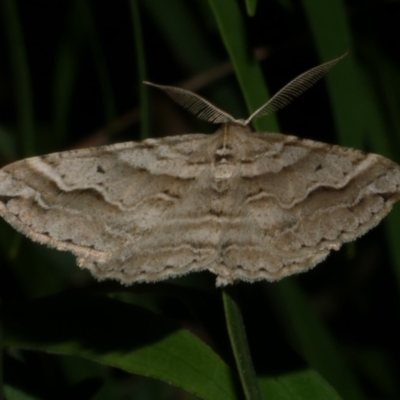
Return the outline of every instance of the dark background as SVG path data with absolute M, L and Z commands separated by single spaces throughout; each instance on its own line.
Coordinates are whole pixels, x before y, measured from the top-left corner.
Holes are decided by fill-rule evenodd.
M 29 156 L 143 138 L 195 132 L 213 133 L 215 127 L 197 120 L 174 104 L 162 93 L 153 88 L 143 88 L 142 80 L 191 88 L 237 118 L 249 115 L 238 80 L 210 1 L 139 1 L 143 54 L 138 49 L 130 1 L 106 2 L 84 1 L 20 1 L 2 0 L 0 7 L 0 165 Z M 241 284 L 237 287 L 257 371 L 270 374 L 312 366 L 345 398 L 400 399 L 399 374 L 399 356 L 400 212 L 396 208 L 387 220 L 354 244 L 347 245 L 309 273 L 285 279 L 281 284 Z M 396 161 L 400 161 L 400 68 L 399 37 L 400 2 L 371 0 L 347 1 L 327 1 L 324 14 L 309 1 L 260 1 L 253 17 L 247 16 L 244 2 L 237 0 L 242 14 L 248 59 L 256 52 L 268 90 L 272 94 L 301 72 L 349 51 L 349 55 L 329 76 L 277 114 L 281 132 L 330 143 L 345 144 L 382 154 Z M 158 293 L 148 284 L 139 285 L 142 295 L 131 289 L 98 284 L 86 271 L 80 271 L 71 255 L 48 249 L 21 237 L 2 221 L 0 225 L 0 299 L 4 307 L 31 303 L 35 299 L 76 290 L 90 295 L 100 285 L 102 296 L 110 296 L 151 309 L 173 320 L 183 321 L 215 343 L 219 354 L 230 364 L 231 356 L 223 321 L 221 301 L 210 273 L 194 274 L 177 280 L 178 284 L 204 290 L 208 303 L 195 305 L 201 309 L 213 303 L 207 316 L 199 320 L 191 314 L 189 306 L 161 287 Z M 3 366 L 5 384 L 44 399 L 59 398 L 106 398 L 104 386 L 119 387 L 113 399 L 162 398 L 194 398 L 162 382 L 132 375 L 73 356 L 58 356 L 6 347 Z M 351 396 L 313 358 L 312 352 L 325 352 L 316 348 L 319 339 L 333 341 L 355 382 L 357 395 Z M 309 342 L 292 337 L 299 334 L 302 319 L 296 324 L 294 315 L 303 317 L 310 330 L 304 330 Z M 307 306 L 307 312 L 296 308 L 297 290 Z M 325 328 L 322 334 L 307 318 L 308 312 Z M 275 129 L 272 116 L 265 125 Z M 339 17 L 328 8 L 343 10 Z M 323 363 L 331 363 L 328 354 Z

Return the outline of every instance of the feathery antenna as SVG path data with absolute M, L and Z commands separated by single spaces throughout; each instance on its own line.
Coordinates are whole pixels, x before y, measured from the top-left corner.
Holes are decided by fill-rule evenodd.
M 235 119 L 229 114 L 223 111 L 202 97 L 188 90 L 171 86 L 160 85 L 145 81 L 143 83 L 157 88 L 162 90 L 172 98 L 176 102 L 193 113 L 200 119 L 213 123 L 221 124 L 231 122 L 248 125 L 251 121 L 275 112 L 281 109 L 290 103 L 293 99 L 297 97 L 312 86 L 318 81 L 335 65 L 349 53 L 345 52 L 342 56 L 315 67 L 301 74 L 291 81 L 275 94 L 269 101 L 259 108 L 245 121 L 239 119 Z
M 184 89 L 171 86 L 158 85 L 150 82 L 145 81 L 142 83 L 161 89 L 166 93 L 176 102 L 193 113 L 200 119 L 213 123 L 219 123 L 238 122 L 232 116 L 218 108 L 202 97 L 190 91 Z
M 291 81 L 281 89 L 266 103 L 254 112 L 245 122 L 247 126 L 251 121 L 275 112 L 281 109 L 290 103 L 293 99 L 297 97 L 312 86 L 318 81 L 335 65 L 349 53 L 347 52 L 335 59 L 319 65 L 301 74 Z

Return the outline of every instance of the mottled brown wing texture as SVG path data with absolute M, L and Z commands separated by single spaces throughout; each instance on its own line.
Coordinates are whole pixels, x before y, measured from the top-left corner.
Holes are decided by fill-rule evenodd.
M 399 196 L 400 166 L 378 155 L 279 134 L 251 133 L 248 128 L 237 124 L 225 124 L 214 135 L 192 134 L 54 154 L 23 160 L 4 167 L 0 172 L 0 214 L 13 226 L 34 240 L 76 254 L 80 266 L 87 268 L 98 278 L 115 278 L 126 284 L 138 281 L 153 281 L 194 271 L 209 270 L 217 275 L 217 285 L 224 285 L 239 280 L 276 280 L 291 274 L 307 270 L 325 258 L 332 249 L 338 249 L 344 242 L 355 239 L 377 224 L 389 211 Z
M 234 243 L 226 245 L 224 249 L 224 264 L 231 268 L 228 282 L 232 279 L 254 280 L 259 279 L 275 280 L 294 273 L 305 271 L 324 259 L 332 249 L 337 250 L 345 242 L 350 241 L 362 235 L 377 224 L 391 210 L 392 206 L 400 197 L 400 167 L 395 163 L 379 155 L 366 153 L 356 150 L 279 134 L 253 133 L 250 140 L 253 144 L 247 148 L 250 150 L 242 162 L 241 175 L 238 185 L 245 198 L 243 208 L 246 212 L 245 217 L 252 227 L 252 235 L 236 231 L 237 237 Z

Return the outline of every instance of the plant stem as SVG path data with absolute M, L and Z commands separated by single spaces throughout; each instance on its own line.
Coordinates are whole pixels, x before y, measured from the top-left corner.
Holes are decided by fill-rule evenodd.
M 142 28 L 140 12 L 138 0 L 130 0 L 131 15 L 133 27 L 135 47 L 136 56 L 138 71 L 139 90 L 140 102 L 140 107 L 141 139 L 145 139 L 149 137 L 150 127 L 148 100 L 148 88 L 143 83 L 146 79 L 146 64 Z
M 236 289 L 232 286 L 222 290 L 223 301 L 228 332 L 237 368 L 245 396 L 246 400 L 260 400 L 262 399 L 260 390 L 252 361 L 242 316 L 238 305 L 235 298 L 236 296 Z

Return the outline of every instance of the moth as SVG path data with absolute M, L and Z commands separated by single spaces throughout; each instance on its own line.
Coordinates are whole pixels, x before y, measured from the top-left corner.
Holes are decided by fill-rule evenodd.
M 246 120 L 235 119 L 200 96 L 180 88 L 150 84 L 163 90 L 181 105 L 204 120 L 221 125 L 214 134 L 188 134 L 51 154 L 17 161 L 0 170 L 0 214 L 12 226 L 33 240 L 75 254 L 79 267 L 88 268 L 98 279 L 113 278 L 127 285 L 137 281 L 155 281 L 196 271 L 209 270 L 217 276 L 216 285 L 221 286 L 239 281 L 277 280 L 289 275 L 310 269 L 343 244 L 360 236 L 379 223 L 400 197 L 400 166 L 379 155 L 277 133 L 252 132 L 248 126 L 251 121 L 280 109 L 311 86 L 343 57 L 339 57 L 305 72 L 290 82 Z

